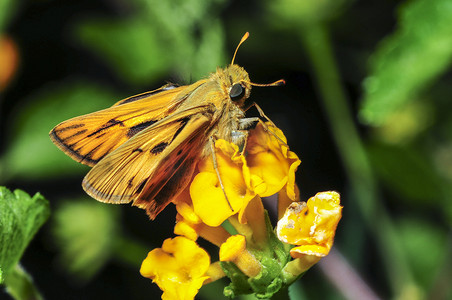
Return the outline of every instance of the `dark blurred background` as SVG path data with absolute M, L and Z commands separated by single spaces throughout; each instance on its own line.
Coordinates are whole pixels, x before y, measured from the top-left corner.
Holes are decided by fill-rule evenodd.
M 451 299 L 451 247 L 452 115 L 451 110 L 452 0 L 381 1 L 305 1 L 145 0 L 61 1 L 41 0 L 37 1 L 5 1 L 0 8 L 0 69 L 1 73 L 0 112 L 0 185 L 34 194 L 39 191 L 50 201 L 52 215 L 34 239 L 22 259 L 23 264 L 46 299 L 152 299 L 160 297 L 161 292 L 150 280 L 140 276 L 139 267 L 147 252 L 172 235 L 176 211 L 171 205 L 152 223 L 143 211 L 128 205 L 116 206 L 100 204 L 83 193 L 81 181 L 88 168 L 73 161 L 51 143 L 47 133 L 61 121 L 110 106 L 122 98 L 157 88 L 167 82 L 189 84 L 228 64 L 242 35 L 248 30 L 251 36 L 240 48 L 235 62 L 247 69 L 253 82 L 268 83 L 284 77 L 286 86 L 274 88 L 253 88 L 251 96 L 286 135 L 291 148 L 303 161 L 296 175 L 303 201 L 320 191 L 335 190 L 341 193 L 344 214 L 337 231 L 334 255 L 313 268 L 296 283 L 298 294 L 307 299 L 364 299 L 373 295 L 388 299 Z M 226 282 L 201 289 L 199 299 L 218 299 Z M 358 293 L 367 287 L 366 297 Z

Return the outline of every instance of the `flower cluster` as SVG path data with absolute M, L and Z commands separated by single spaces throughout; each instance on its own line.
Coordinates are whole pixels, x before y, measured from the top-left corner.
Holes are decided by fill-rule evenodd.
M 216 167 L 210 156 L 199 163 L 197 172 L 188 188 L 174 200 L 178 213 L 174 230 L 177 237 L 165 240 L 161 248 L 152 250 L 142 264 L 140 274 L 153 280 L 163 291 L 162 299 L 193 299 L 202 285 L 226 276 L 231 279 L 231 284 L 223 290 L 225 295 L 231 297 L 241 294 L 254 293 L 261 298 L 269 298 L 280 289 L 288 286 L 321 258 L 327 255 L 332 245 L 337 224 L 341 216 L 341 207 L 339 201 L 339 194 L 332 192 L 319 193 L 306 202 L 299 202 L 299 193 L 295 181 L 295 171 L 301 162 L 296 154 L 289 150 L 284 134 L 270 122 L 263 124 L 259 123 L 256 128 L 250 131 L 245 148 L 241 149 L 235 144 L 222 140 L 215 141 Z M 278 207 L 279 221 L 275 231 L 260 198 L 278 194 Z M 219 261 L 212 263 L 207 252 L 195 243 L 199 236 L 219 247 Z

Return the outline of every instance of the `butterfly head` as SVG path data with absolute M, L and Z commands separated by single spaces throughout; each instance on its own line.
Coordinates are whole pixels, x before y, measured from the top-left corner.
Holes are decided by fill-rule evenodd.
M 224 88 L 232 102 L 241 108 L 244 107 L 246 99 L 250 97 L 251 87 L 249 76 L 247 72 L 241 67 L 234 64 L 230 64 L 224 71 L 224 76 L 225 80 L 223 81 L 225 85 Z

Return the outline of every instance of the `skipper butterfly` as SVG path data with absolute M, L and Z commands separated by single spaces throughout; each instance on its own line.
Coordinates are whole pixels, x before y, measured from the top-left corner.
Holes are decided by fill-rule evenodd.
M 277 86 L 285 83 L 283 79 L 270 84 L 255 84 L 250 81 L 248 73 L 234 62 L 239 46 L 249 37 L 248 31 L 242 38 L 234 54 L 231 64 L 224 69 L 219 68 L 207 78 L 185 86 L 168 84 L 156 90 L 136 95 L 120 101 L 106 109 L 70 119 L 59 124 L 50 133 L 51 139 L 59 148 L 76 161 L 93 167 L 85 177 L 82 184 L 85 191 L 92 197 L 102 202 L 113 203 L 129 203 L 145 209 L 152 220 L 189 184 L 198 161 L 206 157 L 211 156 L 216 167 L 214 140 L 221 139 L 231 142 L 243 149 L 247 139 L 249 129 L 262 121 L 258 118 L 245 118 L 245 112 L 254 104 L 261 116 L 269 120 L 257 104 L 248 102 L 252 86 Z M 219 181 L 222 187 L 221 176 L 216 168 Z

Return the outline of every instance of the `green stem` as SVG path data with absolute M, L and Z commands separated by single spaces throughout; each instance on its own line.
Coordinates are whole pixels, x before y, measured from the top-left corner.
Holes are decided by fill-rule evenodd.
M 390 218 L 387 214 L 379 199 L 376 185 L 372 170 L 352 116 L 344 90 L 340 82 L 340 78 L 333 54 L 329 36 L 326 28 L 321 24 L 311 24 L 301 30 L 301 39 L 312 64 L 313 71 L 326 114 L 345 169 L 351 184 L 358 206 L 369 229 L 375 236 L 378 242 L 389 280 L 395 295 L 402 295 L 407 288 L 412 288 L 413 279 L 404 255 L 394 226 Z
M 33 280 L 29 274 L 18 264 L 11 271 L 8 275 L 5 280 L 6 290 L 14 299 L 19 300 L 42 300 L 44 299 L 34 284 Z

